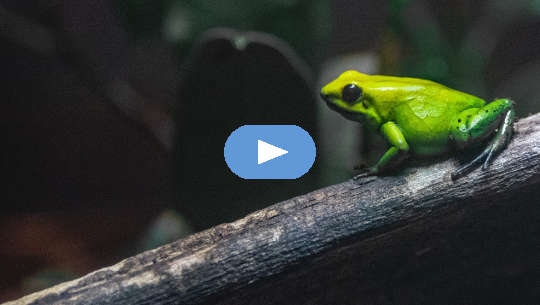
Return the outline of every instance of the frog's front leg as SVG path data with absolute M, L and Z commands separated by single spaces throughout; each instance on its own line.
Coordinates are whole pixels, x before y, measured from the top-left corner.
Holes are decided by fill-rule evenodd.
M 368 168 L 365 172 L 355 176 L 353 179 L 356 180 L 360 178 L 377 174 L 394 165 L 395 165 L 405 159 L 408 155 L 409 150 L 409 146 L 406 140 L 398 126 L 392 121 L 386 123 L 381 126 L 381 131 L 391 146 L 379 160 L 376 164 Z
M 484 161 L 482 168 L 486 169 L 489 165 L 490 160 L 508 144 L 512 135 L 513 129 L 513 123 L 515 114 L 512 101 L 508 99 L 498 99 L 480 108 L 473 108 L 465 110 L 458 114 L 451 124 L 451 136 L 455 141 L 459 148 L 463 148 L 472 144 L 480 142 L 490 136 L 494 130 L 497 130 L 496 134 L 483 151 L 472 161 L 453 172 L 451 176 L 453 180 L 457 179 L 470 171 L 476 166 Z

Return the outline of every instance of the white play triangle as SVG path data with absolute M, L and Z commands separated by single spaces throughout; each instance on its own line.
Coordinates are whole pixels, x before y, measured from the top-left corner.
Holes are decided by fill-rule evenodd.
M 261 140 L 258 140 L 258 164 L 261 164 L 268 161 L 288 153 L 288 151 L 278 147 L 270 144 Z

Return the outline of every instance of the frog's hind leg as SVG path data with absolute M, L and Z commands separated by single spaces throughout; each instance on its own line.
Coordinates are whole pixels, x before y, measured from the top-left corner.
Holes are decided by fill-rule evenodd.
M 496 134 L 483 151 L 472 161 L 453 172 L 451 176 L 453 180 L 457 179 L 471 171 L 474 167 L 483 162 L 482 168 L 486 169 L 494 156 L 506 147 L 512 135 L 514 118 L 515 114 L 512 101 L 508 99 L 498 99 L 480 108 L 473 108 L 465 110 L 456 116 L 452 124 L 451 129 L 452 137 L 455 141 L 458 147 L 463 148 L 472 144 L 480 142 L 490 136 L 495 129 Z

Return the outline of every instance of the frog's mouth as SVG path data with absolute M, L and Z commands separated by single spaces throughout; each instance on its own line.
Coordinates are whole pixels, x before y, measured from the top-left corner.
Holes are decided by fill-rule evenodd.
M 348 110 L 342 109 L 341 109 L 334 103 L 333 98 L 332 96 L 321 93 L 321 98 L 325 101 L 329 108 L 335 111 L 339 112 L 343 111 L 347 111 Z
M 329 108 L 339 113 L 346 118 L 350 120 L 359 121 L 362 119 L 362 116 L 355 112 L 340 107 L 336 105 L 333 101 L 333 97 L 329 95 L 326 95 L 321 93 L 321 98 L 325 101 Z

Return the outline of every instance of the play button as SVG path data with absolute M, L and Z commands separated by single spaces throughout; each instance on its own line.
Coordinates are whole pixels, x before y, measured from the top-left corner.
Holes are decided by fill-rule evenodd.
M 295 179 L 302 176 L 310 169 L 314 162 L 316 154 L 315 145 L 310 135 L 303 129 L 295 125 L 244 125 L 232 132 L 225 143 L 224 152 L 225 161 L 232 172 L 243 179 Z
M 262 164 L 263 163 L 281 156 L 288 153 L 289 152 L 279 147 L 272 145 L 261 140 L 258 140 L 258 164 Z

